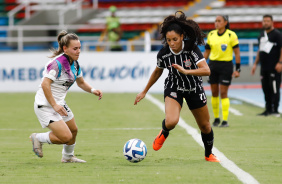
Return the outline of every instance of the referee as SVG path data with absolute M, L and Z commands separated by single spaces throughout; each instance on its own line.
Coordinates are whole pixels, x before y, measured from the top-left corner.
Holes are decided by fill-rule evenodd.
M 282 36 L 279 30 L 275 29 L 273 25 L 273 20 L 272 15 L 264 15 L 262 24 L 264 30 L 261 34 L 258 39 L 259 43 L 259 50 L 253 66 L 251 71 L 252 75 L 255 73 L 256 67 L 260 60 L 261 68 L 260 72 L 262 88 L 264 93 L 265 99 L 265 111 L 257 115 L 265 116 L 272 115 L 280 117 L 278 110 L 279 103 L 280 99 L 280 86 L 281 82 L 282 60 Z
M 211 31 L 208 35 L 207 39 L 207 43 L 205 49 L 204 56 L 206 60 L 209 58 L 209 66 L 211 71 L 211 75 L 209 77 L 209 82 L 211 86 L 212 97 L 211 102 L 215 120 L 214 119 L 213 126 L 217 127 L 220 123 L 219 112 L 219 104 L 220 102 L 219 97 L 219 93 L 221 98 L 222 112 L 222 118 L 223 120 L 220 127 L 227 127 L 230 125 L 228 124 L 229 108 L 230 104 L 228 96 L 228 90 L 231 83 L 232 77 L 236 78 L 240 76 L 240 59 L 239 42 L 236 33 L 229 29 L 229 23 L 227 15 L 220 15 L 216 17 L 215 26 L 216 30 Z M 233 62 L 232 64 L 233 56 L 233 50 L 235 54 L 236 65 L 236 69 L 233 73 Z
M 187 18 L 183 12 L 179 12 L 178 16 L 176 11 L 176 15 L 167 16 L 162 24 L 160 32 L 161 36 L 164 41 L 164 47 L 159 52 L 157 56 L 157 65 L 150 78 L 144 90 L 136 96 L 134 104 L 143 99 L 150 88 L 159 78 L 162 74 L 164 69 L 168 69 L 169 73 L 164 83 L 165 118 L 162 122 L 162 129 L 153 142 L 153 149 L 156 151 L 160 149 L 167 138 L 170 132 L 178 123 L 183 102 L 184 97 L 201 131 L 202 140 L 205 148 L 205 160 L 212 162 L 219 162 L 219 160 L 212 152 L 214 136 L 209 120 L 209 114 L 207 106 L 207 101 L 202 82 L 202 76 L 207 76 L 210 74 L 210 70 L 202 54 L 197 45 L 200 44 L 204 44 L 204 35 L 195 21 L 187 19 Z

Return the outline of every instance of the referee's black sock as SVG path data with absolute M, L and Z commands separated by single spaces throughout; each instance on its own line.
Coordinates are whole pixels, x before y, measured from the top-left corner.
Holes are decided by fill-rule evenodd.
M 165 118 L 162 123 L 162 133 L 166 139 L 168 137 L 169 133 L 170 130 L 165 126 Z
M 212 128 L 211 131 L 209 134 L 205 134 L 201 132 L 202 140 L 204 144 L 205 150 L 205 156 L 208 157 L 209 157 L 209 156 L 212 152 L 213 144 L 214 140 L 214 136 Z

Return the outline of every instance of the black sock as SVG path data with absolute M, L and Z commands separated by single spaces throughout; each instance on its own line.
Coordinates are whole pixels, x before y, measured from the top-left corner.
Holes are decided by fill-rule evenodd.
M 214 136 L 212 128 L 211 131 L 209 134 L 205 134 L 201 132 L 202 140 L 204 144 L 205 150 L 205 156 L 208 157 L 209 157 L 209 156 L 212 152 L 213 144 L 214 140 Z
M 169 133 L 170 130 L 166 128 L 168 127 L 165 126 L 165 118 L 162 123 L 162 133 L 166 139 L 168 137 Z

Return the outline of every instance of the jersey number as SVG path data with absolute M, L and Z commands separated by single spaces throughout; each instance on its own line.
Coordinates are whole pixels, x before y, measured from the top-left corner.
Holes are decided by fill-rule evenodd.
M 206 100 L 206 98 L 205 93 L 200 93 L 202 94 L 198 94 L 200 95 L 200 99 L 202 100 Z
M 66 104 L 63 106 L 67 112 L 70 112 L 70 109 L 69 108 Z

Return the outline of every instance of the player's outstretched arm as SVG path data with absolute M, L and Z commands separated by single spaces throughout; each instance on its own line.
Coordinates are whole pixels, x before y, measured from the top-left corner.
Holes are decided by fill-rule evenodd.
M 151 87 L 159 78 L 162 74 L 163 73 L 163 69 L 156 67 L 152 74 L 151 75 L 149 80 L 145 88 L 142 92 L 137 95 L 135 100 L 134 105 L 138 105 L 136 104 L 143 99 L 148 91 Z
M 95 89 L 90 86 L 84 79 L 83 77 L 80 77 L 76 79 L 77 85 L 82 89 L 87 92 L 92 93 L 100 98 L 98 99 L 100 100 L 102 98 L 103 94 L 101 90 Z

